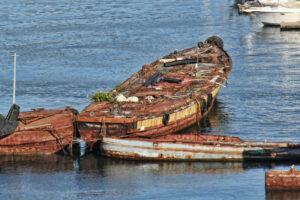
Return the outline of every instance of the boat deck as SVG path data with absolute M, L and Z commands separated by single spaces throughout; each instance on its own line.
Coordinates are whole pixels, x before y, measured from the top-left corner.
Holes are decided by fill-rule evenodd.
M 88 116 L 97 117 L 102 116 L 114 118 L 133 118 L 140 119 L 155 115 L 159 115 L 167 110 L 171 110 L 187 104 L 187 99 L 191 99 L 195 97 L 199 98 L 208 94 L 216 87 L 222 85 L 227 76 L 226 69 L 231 67 L 223 64 L 218 60 L 213 62 L 213 57 L 207 52 L 216 51 L 218 50 L 215 46 L 211 46 L 203 52 L 197 47 L 191 49 L 186 54 L 181 52 L 180 57 L 170 55 L 149 65 L 145 65 L 142 69 L 120 85 L 124 88 L 120 92 L 127 97 L 133 96 L 138 97 L 138 102 L 120 102 L 116 105 L 111 103 L 103 102 L 94 103 L 90 105 L 81 112 L 80 116 Z M 210 63 L 203 63 L 180 65 L 176 65 L 169 67 L 165 67 L 165 63 L 171 60 L 197 59 L 199 59 L 204 57 L 211 61 Z M 166 79 L 172 81 L 161 81 L 153 84 L 145 85 L 145 83 L 149 77 L 158 72 L 162 74 L 160 79 Z M 227 56 L 223 61 L 228 63 Z

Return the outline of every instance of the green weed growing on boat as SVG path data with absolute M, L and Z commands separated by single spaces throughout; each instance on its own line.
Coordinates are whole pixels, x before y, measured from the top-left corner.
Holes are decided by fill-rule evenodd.
M 120 85 L 116 85 L 115 88 L 116 91 L 118 92 L 122 90 L 123 88 L 124 87 Z
M 91 102 L 100 102 L 109 101 L 113 101 L 113 99 L 110 94 L 111 93 L 103 92 L 96 92 L 92 95 L 88 95 L 90 96 L 88 97 Z

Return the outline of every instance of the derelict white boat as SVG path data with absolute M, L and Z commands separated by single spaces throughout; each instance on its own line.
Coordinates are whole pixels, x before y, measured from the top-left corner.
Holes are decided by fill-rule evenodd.
M 99 144 L 98 142 L 99 153 L 103 156 L 134 160 L 150 160 L 173 161 L 245 161 L 250 160 L 260 161 L 293 160 L 300 160 L 300 144 L 281 142 L 258 142 L 244 141 L 237 137 L 233 137 L 218 135 L 183 134 L 171 134 L 155 138 L 123 138 L 112 136 L 103 136 Z

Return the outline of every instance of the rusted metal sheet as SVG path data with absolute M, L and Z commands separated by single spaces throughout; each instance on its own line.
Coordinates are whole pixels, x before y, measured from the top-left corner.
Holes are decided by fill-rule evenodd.
M 288 170 L 274 171 L 267 171 L 265 175 L 266 189 L 269 190 L 300 190 L 300 171 L 297 171 L 294 166 L 293 164 L 291 168 L 291 169 L 287 171 Z
M 180 135 L 170 134 L 170 135 L 158 137 L 154 139 L 138 138 L 123 138 L 111 136 L 104 136 L 100 144 L 100 151 L 102 155 L 110 157 L 139 160 L 150 160 L 189 161 L 195 161 L 199 160 L 206 161 L 234 161 L 257 160 L 272 160 L 299 159 L 300 151 L 300 146 L 296 144 L 284 143 L 254 142 L 250 142 L 244 141 L 236 137 L 221 136 L 215 135 L 208 135 L 190 134 Z M 291 152 L 290 149 L 298 149 L 298 154 L 295 154 L 295 151 Z M 280 151 L 283 153 L 280 155 L 274 155 L 274 153 Z
M 4 134 L 0 136 L 0 154 L 13 154 L 17 155 L 30 154 L 52 154 L 62 150 L 68 145 L 72 143 L 73 136 L 74 132 L 74 125 L 75 121 L 74 116 L 74 109 L 68 108 L 64 110 L 48 110 L 40 109 L 27 112 L 20 113 L 18 120 L 18 125 L 14 132 Z
M 93 103 L 88 106 L 82 111 L 77 119 L 80 134 L 88 144 L 93 144 L 96 139 L 106 135 L 110 136 L 131 137 L 143 137 L 152 138 L 167 134 L 184 129 L 202 119 L 211 110 L 220 87 L 223 86 L 223 82 L 227 82 L 227 77 L 231 71 L 232 63 L 231 58 L 223 48 L 223 41 L 219 38 L 214 36 L 208 38 L 204 43 L 200 43 L 195 47 L 180 51 L 176 51 L 148 65 L 144 65 L 143 68 L 121 84 L 122 89 L 118 90 L 125 100 L 120 101 Z M 139 100 L 135 102 L 126 101 L 132 96 Z M 112 90 L 112 95 L 116 92 Z

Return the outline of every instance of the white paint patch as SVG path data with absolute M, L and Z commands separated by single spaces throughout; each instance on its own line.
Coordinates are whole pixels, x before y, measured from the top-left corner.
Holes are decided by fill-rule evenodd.
M 212 79 L 211 78 L 210 82 L 214 82 L 212 83 L 216 82 L 216 80 L 221 76 L 218 75 L 216 76 Z

